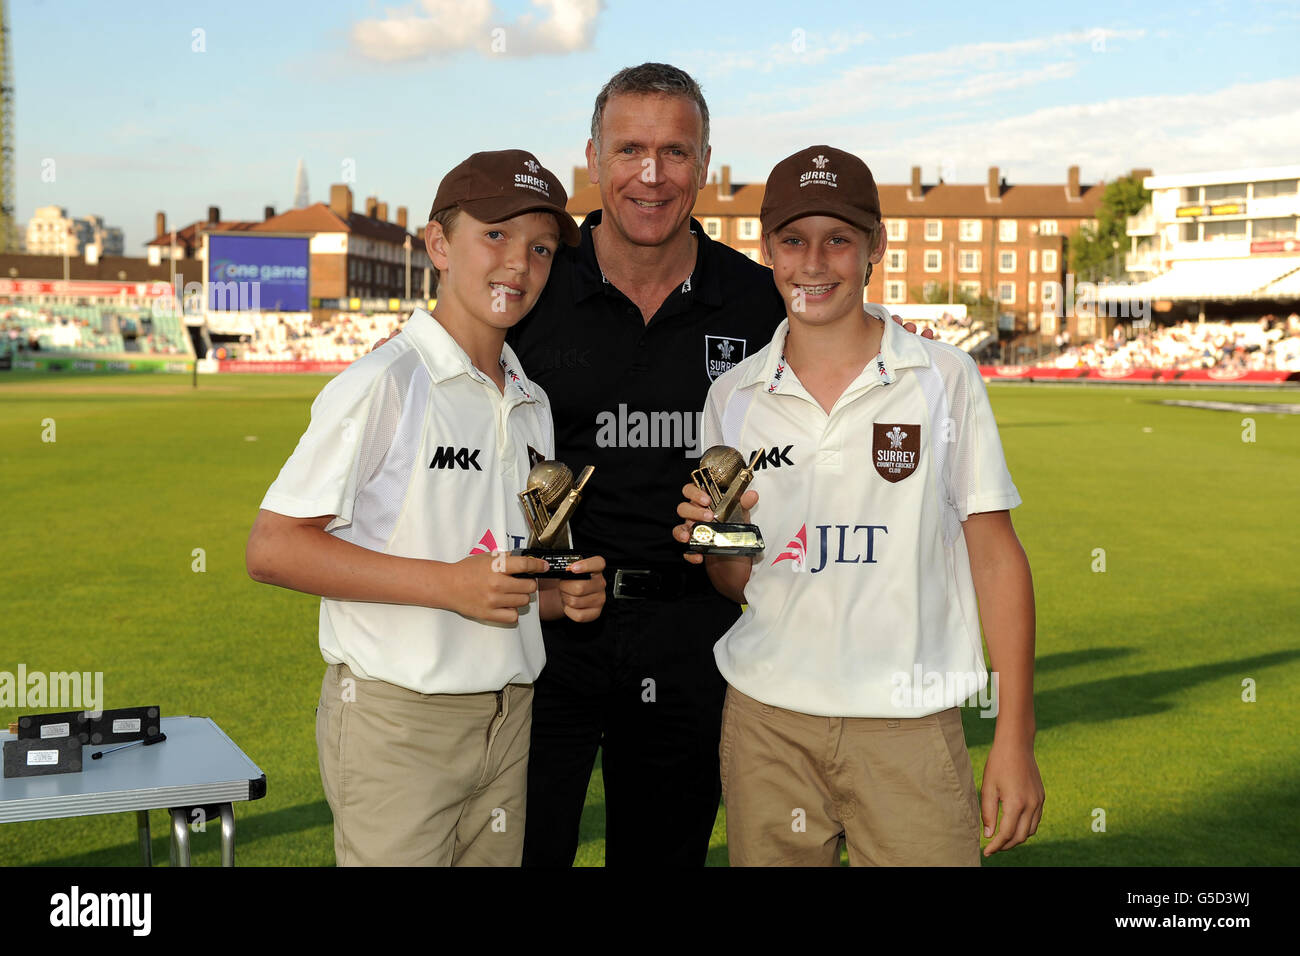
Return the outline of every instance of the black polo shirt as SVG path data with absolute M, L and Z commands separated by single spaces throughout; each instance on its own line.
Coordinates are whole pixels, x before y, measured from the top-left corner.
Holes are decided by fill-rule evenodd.
M 546 390 L 555 417 L 556 457 L 577 472 L 587 464 L 596 466 L 572 525 L 575 547 L 605 556 L 612 566 L 682 565 L 682 547 L 670 537 L 682 488 L 698 463 L 700 417 L 710 385 L 721 373 L 767 345 L 786 311 L 769 269 L 709 237 L 694 218 L 690 226 L 698 241 L 696 265 L 689 279 L 672 292 L 647 324 L 636 306 L 602 275 L 594 250 L 592 230 L 601 221 L 601 210 L 585 218 L 578 248 L 560 247 L 547 285 L 530 314 L 507 335 L 528 376 Z

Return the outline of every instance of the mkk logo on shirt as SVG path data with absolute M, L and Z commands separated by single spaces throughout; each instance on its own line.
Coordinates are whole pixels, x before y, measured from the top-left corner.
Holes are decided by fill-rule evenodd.
M 759 470 L 768 467 L 778 468 L 784 465 L 793 467 L 794 463 L 789 456 L 792 449 L 792 445 L 774 446 L 767 450 L 757 461 L 754 465 L 754 470 Z M 753 460 L 756 450 L 752 450 L 745 458 L 746 461 Z
M 810 555 L 806 522 L 772 562 L 772 567 L 784 561 L 791 561 L 790 570 L 797 572 L 804 571 L 809 563 L 815 559 L 815 565 L 809 573 L 820 573 L 830 564 L 878 564 L 876 555 L 877 533 L 888 534 L 887 525 L 814 524 L 816 551 Z
M 482 449 L 457 448 L 454 446 L 438 446 L 435 451 L 434 457 L 429 465 L 430 469 L 438 469 L 459 468 L 467 470 L 471 468 L 476 471 L 483 471 L 477 460 Z
M 723 336 L 706 335 L 706 371 L 711 382 L 715 380 L 746 357 L 747 340 Z

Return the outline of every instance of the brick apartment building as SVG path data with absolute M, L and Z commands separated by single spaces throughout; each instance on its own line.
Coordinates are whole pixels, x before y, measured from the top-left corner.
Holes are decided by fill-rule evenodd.
M 425 298 L 432 294 L 435 281 L 422 234 L 407 231 L 407 207 L 396 207 L 395 222 L 388 221 L 388 204 L 373 197 L 367 198 L 363 211 L 354 210 L 351 188 L 343 184 L 331 185 L 330 203 L 317 203 L 276 215 L 274 207 L 266 207 L 262 221 L 222 221 L 218 206 L 209 207 L 207 220 L 189 224 L 173 234 L 167 231 L 165 214 L 156 215 L 156 237 L 147 244 L 149 262 L 153 265 L 174 257 L 179 272 L 189 266 L 198 278 L 204 232 L 237 232 L 310 235 L 310 298 L 324 300 Z M 410 270 L 409 296 L 407 285 L 408 253 Z
M 1080 184 L 1078 166 L 1070 166 L 1064 184 L 1010 184 L 991 166 L 984 184 L 923 184 L 920 167 L 912 167 L 910 184 L 879 184 L 880 198 L 889 238 L 885 260 L 873 273 L 871 299 L 889 304 L 920 303 L 926 292 L 946 289 L 949 283 L 976 298 L 991 298 L 1004 327 L 1050 335 L 1058 330 L 1051 301 L 1044 302 L 1044 282 L 1049 297 L 1057 292 L 1052 282 L 1064 285 L 1068 262 L 1068 241 L 1082 223 L 1095 219 L 1105 183 Z M 733 183 L 729 166 L 723 165 L 700 192 L 693 213 L 709 235 L 761 262 L 759 215 L 765 186 Z M 570 211 L 579 219 L 600 206 L 599 187 L 588 183 L 586 167 L 575 167 Z M 1134 176 L 1150 175 L 1150 170 L 1134 170 Z

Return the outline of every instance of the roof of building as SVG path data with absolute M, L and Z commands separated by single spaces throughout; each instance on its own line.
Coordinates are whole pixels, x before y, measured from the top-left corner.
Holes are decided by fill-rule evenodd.
M 213 224 L 201 219 L 175 231 L 175 244 L 192 248 L 197 245 L 199 234 L 204 231 L 249 231 L 261 225 L 261 221 L 224 221 Z M 146 243 L 146 247 L 161 246 L 169 246 L 173 243 L 172 232 L 168 231 L 159 235 Z
M 1001 188 L 999 201 L 992 201 L 986 196 L 984 184 L 940 184 L 924 186 L 920 200 L 910 198 L 910 185 L 881 184 L 879 188 L 882 210 L 886 218 L 924 217 L 1015 218 L 1095 218 L 1105 186 L 1101 183 L 1080 186 L 1081 195 L 1077 201 L 1068 199 L 1066 184 L 1040 184 L 1008 185 Z M 710 182 L 700 190 L 693 212 L 695 216 L 733 215 L 758 217 L 765 189 L 762 183 L 742 184 L 732 183 L 730 198 L 724 198 L 719 183 Z M 575 191 L 566 208 L 574 215 L 585 215 L 601 207 L 599 185 L 592 184 Z
M 414 240 L 422 242 L 421 236 L 410 232 L 400 225 L 352 211 L 346 222 L 326 203 L 319 202 L 302 208 L 291 209 L 257 225 L 253 231 L 300 232 L 320 233 L 325 232 L 344 232 L 395 244 L 402 245 L 409 234 Z

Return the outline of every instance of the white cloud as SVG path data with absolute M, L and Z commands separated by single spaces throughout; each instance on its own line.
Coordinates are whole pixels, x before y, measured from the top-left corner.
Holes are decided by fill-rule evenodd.
M 352 44 L 361 54 L 372 59 L 389 62 L 418 59 L 437 54 L 468 51 L 497 56 L 520 57 L 542 54 L 560 54 L 590 48 L 602 4 L 601 0 L 531 0 L 542 15 L 525 14 L 508 23 L 502 20 L 491 0 L 420 0 L 419 6 L 385 9 L 385 17 L 358 21 L 351 30 Z

